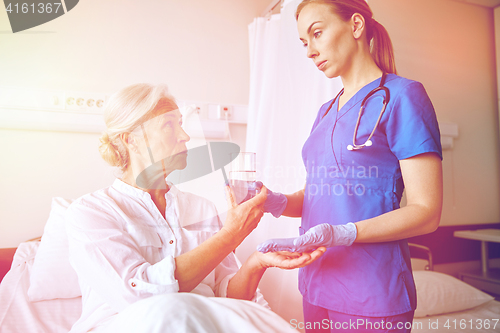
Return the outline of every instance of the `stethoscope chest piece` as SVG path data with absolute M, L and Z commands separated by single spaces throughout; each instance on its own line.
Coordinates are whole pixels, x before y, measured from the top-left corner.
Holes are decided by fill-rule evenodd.
M 358 150 L 366 146 L 367 147 L 374 145 L 372 144 L 374 143 L 370 140 L 367 140 L 363 145 L 359 145 L 355 146 L 351 145 L 352 144 L 347 145 L 347 150 L 351 151 L 356 150 Z

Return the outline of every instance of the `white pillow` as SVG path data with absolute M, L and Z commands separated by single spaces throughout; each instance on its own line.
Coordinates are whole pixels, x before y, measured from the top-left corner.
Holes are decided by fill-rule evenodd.
M 37 301 L 61 298 L 72 298 L 81 296 L 81 292 L 76 273 L 69 263 L 69 251 L 64 216 L 66 210 L 73 201 L 55 196 L 52 200 L 50 216 L 45 226 L 40 245 L 36 254 L 32 270 L 30 276 L 30 286 L 27 293 L 30 301 Z
M 416 318 L 447 313 L 465 310 L 475 307 L 492 300 L 493 297 L 449 275 L 432 271 L 414 271 L 413 274 L 416 286 L 417 294 L 417 307 L 414 315 Z

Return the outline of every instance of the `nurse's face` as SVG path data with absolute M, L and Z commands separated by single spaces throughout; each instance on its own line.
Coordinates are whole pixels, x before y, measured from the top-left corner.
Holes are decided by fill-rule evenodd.
M 307 49 L 307 57 L 311 58 L 319 70 L 323 71 L 328 78 L 341 76 L 350 68 L 356 45 L 351 24 L 342 20 L 338 15 L 334 13 L 331 6 L 324 4 L 316 3 L 312 3 L 305 6 L 300 13 L 297 21 L 299 37 Z

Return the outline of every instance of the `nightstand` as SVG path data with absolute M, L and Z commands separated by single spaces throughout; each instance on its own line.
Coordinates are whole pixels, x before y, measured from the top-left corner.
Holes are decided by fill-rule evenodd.
M 475 271 L 463 272 L 459 273 L 459 278 L 465 282 L 479 289 L 496 294 L 500 294 L 500 269 L 496 268 L 489 268 L 488 259 L 488 242 L 493 242 L 500 243 L 500 229 L 480 229 L 476 230 L 470 230 L 454 231 L 454 237 L 476 240 L 481 242 L 481 270 Z

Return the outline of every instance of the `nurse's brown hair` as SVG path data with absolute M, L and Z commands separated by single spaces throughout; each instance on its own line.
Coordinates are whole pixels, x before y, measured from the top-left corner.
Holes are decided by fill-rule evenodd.
M 393 49 L 391 41 L 387 31 L 384 27 L 373 18 L 373 14 L 369 6 L 365 0 L 303 0 L 298 6 L 296 12 L 296 19 L 298 19 L 299 15 L 303 8 L 309 4 L 314 3 L 329 5 L 333 12 L 339 16 L 343 21 L 349 21 L 355 13 L 359 13 L 364 17 L 366 26 L 366 34 L 367 40 L 370 46 L 370 52 L 375 62 L 380 69 L 387 73 L 392 73 L 396 74 L 396 68 Z

